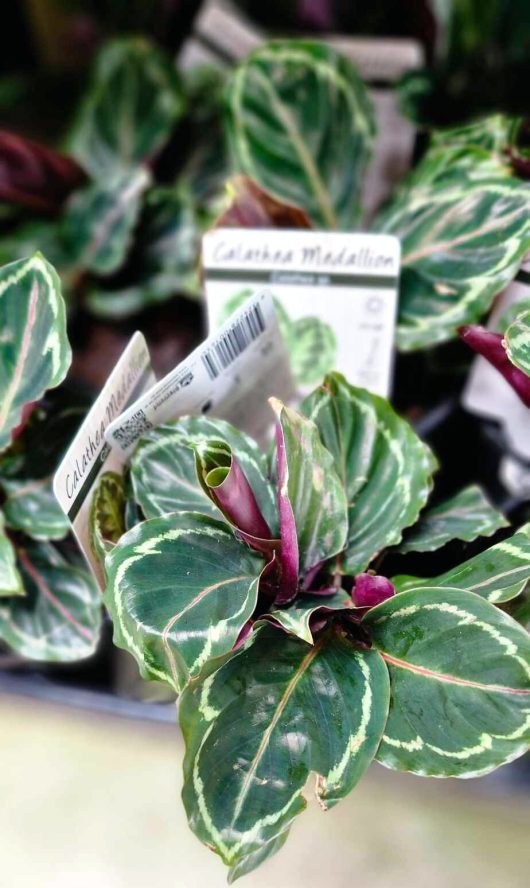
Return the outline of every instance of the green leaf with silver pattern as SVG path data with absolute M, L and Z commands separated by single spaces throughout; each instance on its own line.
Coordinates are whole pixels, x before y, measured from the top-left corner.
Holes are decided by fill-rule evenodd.
M 257 631 L 251 643 L 199 684 L 190 685 L 180 700 L 179 717 L 186 744 L 183 797 L 191 829 L 233 869 L 232 875 L 242 874 L 278 849 L 272 843 L 280 844 L 296 815 L 306 807 L 303 789 L 311 772 L 317 774 L 316 793 L 323 807 L 333 806 L 353 788 L 368 766 L 378 747 L 388 713 L 388 673 L 377 652 L 357 650 L 341 633 L 323 633 L 312 646 L 268 626 Z
M 405 534 L 398 550 L 402 553 L 413 551 L 418 552 L 428 552 L 436 550 L 453 540 L 471 541 L 480 536 L 490 536 L 499 529 L 508 525 L 504 516 L 495 509 L 477 485 L 470 485 L 443 502 L 424 511 L 420 516 L 418 523 Z
M 162 147 L 182 113 L 184 104 L 178 76 L 174 62 L 144 38 L 124 38 L 107 43 L 99 55 L 88 91 L 67 140 L 67 148 L 93 178 L 103 180 L 108 176 L 136 165 L 149 158 Z
M 404 529 L 414 523 L 426 502 L 432 486 L 432 474 L 437 464 L 431 451 L 416 435 L 409 425 L 394 412 L 387 401 L 362 389 L 351 386 L 339 373 L 327 375 L 320 388 L 306 398 L 301 406 L 302 411 L 313 420 L 319 431 L 322 442 L 333 456 L 336 470 L 346 493 L 348 508 L 348 535 L 345 552 L 338 564 L 338 569 L 346 574 L 354 575 L 366 569 L 379 552 L 389 546 L 399 543 Z
M 310 644 L 313 644 L 313 636 L 310 626 L 311 619 L 317 612 L 324 613 L 328 610 L 342 611 L 353 607 L 351 596 L 345 590 L 337 589 L 336 593 L 328 596 L 306 594 L 295 599 L 291 606 L 284 608 L 272 609 L 268 615 L 274 622 L 278 624 L 287 632 Z
M 500 765 L 523 754 L 530 744 L 530 636 L 511 618 L 475 594 L 455 589 L 421 588 L 397 595 L 368 612 L 363 622 L 369 631 L 374 649 L 379 651 L 390 672 L 391 702 L 388 721 L 377 757 L 387 767 L 427 776 L 452 777 L 470 777 L 488 773 Z
M 131 465 L 131 477 L 134 495 L 147 518 L 155 517 L 176 511 L 196 511 L 220 519 L 221 513 L 204 491 L 197 477 L 195 455 L 189 443 L 221 439 L 227 443 L 237 458 L 253 490 L 263 515 L 274 535 L 278 530 L 278 520 L 275 494 L 267 476 L 267 459 L 252 439 L 225 421 L 200 416 L 183 418 L 156 428 L 141 439 L 133 455 Z
M 227 91 L 227 124 L 233 162 L 236 172 L 248 175 L 273 196 L 304 209 L 315 224 L 328 228 L 348 228 L 359 216 L 359 194 L 374 135 L 373 113 L 366 88 L 352 64 L 335 50 L 323 43 L 299 40 L 283 40 L 268 43 L 251 54 L 236 70 L 229 81 Z
M 24 595 L 24 590 L 19 571 L 17 570 L 15 550 L 10 540 L 6 535 L 4 531 L 4 517 L 0 510 L 0 597 L 16 595 Z
M 35 480 L 11 480 L 5 479 L 0 482 L 0 487 L 6 496 L 3 506 L 4 514 L 7 526 L 15 530 L 21 531 L 34 540 L 59 540 L 64 538 L 70 530 L 70 522 L 59 505 L 53 492 L 50 478 Z
M 440 575 L 433 578 L 422 578 L 406 576 L 396 576 L 391 579 L 398 593 L 418 588 L 455 588 L 475 593 L 493 604 L 500 604 L 516 597 L 523 591 L 530 578 L 530 523 L 524 525 L 512 536 L 496 544 L 485 551 Z
M 108 275 L 118 270 L 124 262 L 131 244 L 133 229 L 138 219 L 142 194 L 149 184 L 150 176 L 146 169 L 139 168 L 119 174 L 102 183 L 93 183 L 72 196 L 64 212 L 61 223 L 62 236 L 72 264 L 81 269 L 85 269 L 100 275 Z
M 193 678 L 197 676 L 210 659 L 226 654 L 231 650 L 243 626 L 255 608 L 260 575 L 265 561 L 237 540 L 226 524 L 196 513 L 178 512 L 143 522 L 124 535 L 106 558 L 107 584 L 105 601 L 114 623 L 114 643 L 128 651 L 137 659 L 142 677 L 166 682 L 178 692 Z
M 68 564 L 51 544 L 33 543 L 17 551 L 19 569 L 26 593 L 25 597 L 16 597 L 0 600 L 0 638 L 12 649 L 25 658 L 46 661 L 69 662 L 89 657 L 96 650 L 101 624 L 101 594 L 92 576 L 85 570 Z
M 530 311 L 526 311 L 517 316 L 508 327 L 504 335 L 504 340 L 507 353 L 510 361 L 524 373 L 530 376 Z
M 47 389 L 57 386 L 65 376 L 71 361 L 71 352 L 66 333 L 65 308 L 61 293 L 60 280 L 51 265 L 38 253 L 31 258 L 14 262 L 0 269 L 0 389 L 2 396 L 0 403 L 0 452 L 11 444 L 11 431 L 20 424 L 24 405 L 39 399 Z

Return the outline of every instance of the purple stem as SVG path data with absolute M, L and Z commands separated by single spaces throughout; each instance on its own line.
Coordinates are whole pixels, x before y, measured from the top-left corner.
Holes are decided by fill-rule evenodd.
M 505 379 L 514 390 L 520 399 L 526 406 L 530 408 L 530 377 L 514 365 L 509 359 L 504 346 L 504 340 L 502 334 L 491 332 L 479 325 L 465 325 L 458 330 L 460 338 L 474 351 L 486 359 Z

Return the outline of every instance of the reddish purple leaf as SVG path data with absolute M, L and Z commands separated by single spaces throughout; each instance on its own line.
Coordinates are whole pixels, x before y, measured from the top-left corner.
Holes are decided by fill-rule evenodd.
M 491 332 L 479 325 L 467 325 L 459 329 L 459 334 L 462 340 L 474 351 L 482 356 L 500 372 L 526 406 L 530 408 L 530 377 L 510 362 L 506 352 L 502 334 Z
M 33 208 L 34 210 L 46 213 L 58 212 L 66 198 L 86 180 L 86 174 L 74 160 L 42 145 L 6 131 L 0 130 L 0 200 Z
M 236 457 L 232 455 L 231 465 L 224 479 L 220 484 L 212 486 L 208 483 L 208 488 L 212 497 L 221 510 L 235 527 L 240 531 L 242 536 L 264 540 L 271 540 L 271 532 L 261 512 L 253 491 Z
M 299 554 L 297 533 L 294 515 L 288 493 L 288 470 L 283 431 L 280 422 L 277 422 L 276 429 L 277 458 L 278 472 L 278 507 L 280 523 L 281 547 L 280 560 L 281 568 L 280 591 L 275 601 L 279 604 L 286 604 L 295 597 L 297 589 L 299 565 Z
M 395 595 L 395 589 L 392 583 L 386 577 L 365 573 L 361 573 L 356 577 L 354 586 L 351 594 L 354 605 L 359 608 L 372 608 Z
M 257 228 L 274 228 L 307 229 L 313 227 L 306 213 L 296 206 L 280 202 L 265 191 L 247 176 L 239 175 L 228 181 L 227 188 L 231 197 L 231 202 L 227 208 L 216 221 L 214 228 L 226 227 Z

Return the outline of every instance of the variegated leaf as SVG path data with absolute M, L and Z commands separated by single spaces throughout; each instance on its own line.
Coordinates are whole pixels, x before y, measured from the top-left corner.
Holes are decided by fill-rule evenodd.
M 0 452 L 10 444 L 12 430 L 20 424 L 24 404 L 38 400 L 46 390 L 59 384 L 65 376 L 71 361 L 71 352 L 66 333 L 65 310 L 59 278 L 54 270 L 39 253 L 30 258 L 14 262 L 0 269 L 0 389 L 2 396 L 0 403 Z
M 316 616 L 330 616 L 333 612 L 353 608 L 351 595 L 339 588 L 335 594 L 327 596 L 309 594 L 297 597 L 290 607 L 274 609 L 269 612 L 268 617 L 281 626 L 284 630 L 310 644 L 313 644 L 313 635 L 311 627 L 311 620 Z
M 329 228 L 349 227 L 359 214 L 359 193 L 374 134 L 373 114 L 366 89 L 350 62 L 324 43 L 305 41 L 273 41 L 258 49 L 237 68 L 228 85 L 228 129 L 235 170 L 249 176 L 274 197 L 303 209 L 315 224 Z
M 517 316 L 508 327 L 504 335 L 505 346 L 510 361 L 518 368 L 530 377 L 530 310 Z
M 70 527 L 68 519 L 59 505 L 54 495 L 50 478 L 36 480 L 0 480 L 0 486 L 6 497 L 3 508 L 7 526 L 18 531 L 22 531 L 28 536 L 36 540 L 61 540 L 68 534 Z
M 265 561 L 239 542 L 226 524 L 196 513 L 178 512 L 143 522 L 123 536 L 107 557 L 106 566 L 108 581 L 105 600 L 114 624 L 114 642 L 136 657 L 143 678 L 162 680 L 180 692 L 189 679 L 198 675 L 208 661 L 231 650 L 243 626 L 256 606 L 259 578 Z
M 18 565 L 26 593 L 24 597 L 5 599 L 0 602 L 0 638 L 11 648 L 24 657 L 37 660 L 67 662 L 87 658 L 96 650 L 101 624 L 101 595 L 93 578 L 86 570 L 69 565 L 50 544 L 35 543 L 17 551 Z
M 398 551 L 402 553 L 413 551 L 420 552 L 434 551 L 452 540 L 472 541 L 480 536 L 490 536 L 499 529 L 508 525 L 505 517 L 494 508 L 484 494 L 481 488 L 476 485 L 470 485 L 448 499 L 422 513 L 418 522 L 411 530 L 406 533 Z
M 219 510 L 203 490 L 196 473 L 195 456 L 190 444 L 219 439 L 225 441 L 236 456 L 254 492 L 263 515 L 275 535 L 278 530 L 278 518 L 274 492 L 267 478 L 267 463 L 265 457 L 251 438 L 222 420 L 203 417 L 187 417 L 158 427 L 142 438 L 132 457 L 131 474 L 134 495 L 147 518 L 155 517 L 175 511 L 197 511 L 215 518 L 221 517 Z
M 282 441 L 285 463 L 285 474 L 278 473 L 279 496 L 286 498 L 292 510 L 297 538 L 299 558 L 299 570 L 302 574 L 315 565 L 336 555 L 344 549 L 348 529 L 347 506 L 344 488 L 335 469 L 333 457 L 323 444 L 315 423 L 275 399 L 270 400 L 276 413 L 279 431 Z M 282 552 L 285 547 L 284 529 L 282 525 Z M 278 459 L 280 463 L 280 448 Z
M 402 248 L 402 268 L 397 339 L 399 347 L 406 350 L 425 347 L 454 337 L 459 326 L 479 320 L 490 307 L 495 296 L 515 277 L 523 257 L 530 246 L 530 185 L 501 170 L 473 178 L 467 164 L 455 171 L 445 167 L 440 174 L 419 178 L 399 194 L 394 205 L 385 210 L 377 225 L 378 230 L 399 236 Z
M 14 548 L 11 542 L 4 532 L 4 517 L 0 510 L 0 597 L 16 595 L 23 595 L 24 591 L 21 578 L 16 565 L 16 557 Z
M 125 488 L 123 476 L 115 472 L 109 472 L 102 473 L 93 495 L 90 507 L 89 524 L 90 539 L 92 551 L 103 566 L 105 562 L 105 557 L 125 532 Z
M 94 178 L 104 179 L 110 174 L 127 169 L 149 158 L 163 145 L 183 111 L 182 93 L 174 63 L 144 38 L 125 38 L 107 43 L 99 55 L 88 91 L 68 139 L 69 150 Z
M 421 588 L 397 595 L 368 612 L 363 622 L 370 633 L 373 645 L 380 653 L 389 669 L 391 685 L 391 703 L 388 721 L 377 758 L 383 764 L 394 769 L 411 771 L 420 775 L 466 777 L 484 774 L 524 753 L 530 742 L 530 636 L 513 620 L 477 595 L 459 590 Z
M 405 576 L 393 577 L 392 581 L 398 593 L 418 588 L 440 587 L 465 590 L 475 593 L 492 603 L 497 604 L 511 600 L 522 592 L 530 578 L 530 524 L 525 524 L 514 535 L 441 575 L 431 579 Z
M 348 508 L 348 534 L 345 552 L 337 567 L 344 573 L 354 575 L 364 570 L 381 550 L 399 542 L 404 529 L 414 523 L 428 497 L 432 484 L 432 474 L 437 465 L 432 453 L 420 440 L 408 424 L 396 414 L 385 400 L 348 384 L 340 374 L 327 375 L 322 386 L 304 400 L 301 409 L 317 426 L 322 442 L 333 456 L 336 470 L 346 493 Z
M 131 242 L 132 232 L 139 216 L 141 196 L 149 183 L 149 173 L 142 168 L 118 174 L 103 183 L 91 184 L 70 199 L 62 218 L 62 236 L 72 264 L 81 269 L 85 269 L 101 275 L 110 274 L 118 270 L 125 260 Z
M 181 698 L 179 716 L 186 743 L 183 798 L 191 828 L 203 842 L 215 850 L 232 869 L 232 875 L 242 874 L 279 848 L 295 816 L 305 808 L 304 788 L 311 771 L 317 774 L 316 794 L 325 808 L 335 804 L 351 790 L 367 768 L 379 743 L 388 712 L 388 675 L 380 656 L 374 651 L 359 651 L 339 633 L 323 633 L 312 646 L 268 626 L 256 632 L 253 642 L 198 685 L 190 685 Z

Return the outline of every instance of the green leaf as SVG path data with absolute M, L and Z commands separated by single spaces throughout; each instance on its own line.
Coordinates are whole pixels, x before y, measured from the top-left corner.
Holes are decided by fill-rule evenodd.
M 374 135 L 373 113 L 366 89 L 350 62 L 324 43 L 296 40 L 272 41 L 252 53 L 236 70 L 228 84 L 227 99 L 227 125 L 234 165 L 237 172 L 247 174 L 274 197 L 304 209 L 315 224 L 328 228 L 349 227 L 359 215 L 359 194 Z
M 51 478 L 36 480 L 11 480 L 5 479 L 0 482 L 0 486 L 6 496 L 3 508 L 7 526 L 15 530 L 22 531 L 34 540 L 63 539 L 68 533 L 70 529 L 70 523 L 56 500 L 52 489 Z
M 105 472 L 101 476 L 91 502 L 89 520 L 90 541 L 92 550 L 102 565 L 104 565 L 106 555 L 125 533 L 125 492 L 123 476 L 115 472 Z
M 198 479 L 195 466 L 195 455 L 190 444 L 220 439 L 227 443 L 238 459 L 254 492 L 263 515 L 274 534 L 278 529 L 278 518 L 274 491 L 268 480 L 266 458 L 252 439 L 226 422 L 201 416 L 184 418 L 158 427 L 141 439 L 133 455 L 131 465 L 131 478 L 135 497 L 147 518 L 157 517 L 175 511 L 195 511 L 220 519 L 221 513 L 204 491 Z
M 464 147 L 477 146 L 489 152 L 501 154 L 508 144 L 511 125 L 511 119 L 502 114 L 492 114 L 465 124 L 454 127 L 435 130 L 431 136 L 430 146 L 444 150 L 449 146 L 460 146 Z
M 51 544 L 35 543 L 18 550 L 18 565 L 26 592 L 26 597 L 3 600 L 0 604 L 0 638 L 19 654 L 30 659 L 67 662 L 86 658 L 94 652 L 98 641 L 101 623 L 101 595 L 93 578 L 87 571 L 67 564 Z
M 135 279 L 130 285 L 117 290 L 92 289 L 87 295 L 87 305 L 97 314 L 104 317 L 121 318 L 181 293 L 188 295 L 198 295 L 200 288 L 198 273 L 198 262 L 200 250 L 200 230 L 195 207 L 186 191 L 160 187 L 149 190 L 135 241 L 134 258 Z
M 130 248 L 133 229 L 139 216 L 141 196 L 149 183 L 150 175 L 145 169 L 141 168 L 119 174 L 102 183 L 91 184 L 77 193 L 70 199 L 62 218 L 62 237 L 72 262 L 79 268 L 88 270 L 100 275 L 111 274 L 121 267 Z
M 392 582 L 399 592 L 406 591 L 420 587 L 425 588 L 455 588 L 474 592 L 491 603 L 498 604 L 511 600 L 522 592 L 530 578 L 530 524 L 525 524 L 514 535 L 441 575 L 431 579 L 403 576 L 392 577 Z
M 384 399 L 349 385 L 341 374 L 327 375 L 322 386 L 304 400 L 300 409 L 316 423 L 322 442 L 333 456 L 335 467 L 345 491 L 348 505 L 348 534 L 344 559 L 337 565 L 343 573 L 354 575 L 365 570 L 378 553 L 387 547 L 399 543 L 403 529 L 413 524 L 425 504 L 432 486 L 432 474 L 437 464 L 432 453 L 405 421 L 398 416 Z
M 186 745 L 183 798 L 191 828 L 203 842 L 220 854 L 225 863 L 235 868 L 233 875 L 242 874 L 278 849 L 270 844 L 284 838 L 295 816 L 305 808 L 304 788 L 311 771 L 317 774 L 316 794 L 324 807 L 330 807 L 347 794 L 362 776 L 377 749 L 388 712 L 388 674 L 377 652 L 358 650 L 339 633 L 324 633 L 312 646 L 267 626 L 256 633 L 253 642 L 198 685 L 190 685 L 181 698 L 179 714 Z
M 397 595 L 368 612 L 363 622 L 370 632 L 373 646 L 380 652 L 390 671 L 391 701 L 388 722 L 377 758 L 385 766 L 429 776 L 469 777 L 484 774 L 524 753 L 530 741 L 530 636 L 513 620 L 477 595 L 459 590 L 421 588 Z
M 0 510 L 0 597 L 16 595 L 23 595 L 24 591 L 21 578 L 16 566 L 16 557 L 14 548 L 8 537 L 4 534 L 4 517 Z
M 183 100 L 175 64 L 144 38 L 125 38 L 108 43 L 99 54 L 89 89 L 69 137 L 67 146 L 70 152 L 94 178 L 104 179 L 110 174 L 127 169 L 150 157 L 163 146 L 183 111 Z
M 24 404 L 40 399 L 46 389 L 56 386 L 63 380 L 71 361 L 71 352 L 66 333 L 65 309 L 61 294 L 60 281 L 55 271 L 39 253 L 28 259 L 14 262 L 0 269 L 0 390 L 2 394 L 0 405 L 0 452 L 10 444 L 12 431 L 20 423 Z
M 302 574 L 310 568 L 342 551 L 345 545 L 348 525 L 346 496 L 341 480 L 335 470 L 333 456 L 322 443 L 316 423 L 272 398 L 270 402 L 275 410 L 283 439 L 287 471 L 286 480 L 287 498 L 291 506 L 296 528 L 299 556 L 299 570 Z
M 423 512 L 417 524 L 406 534 L 399 548 L 401 554 L 412 551 L 421 552 L 433 551 L 456 539 L 470 542 L 480 536 L 490 536 L 502 527 L 508 526 L 508 522 L 491 504 L 478 485 L 470 485 L 443 502 Z
M 143 678 L 163 680 L 179 692 L 190 678 L 197 676 L 208 661 L 231 651 L 244 624 L 251 615 L 256 604 L 259 578 L 265 562 L 236 539 L 226 524 L 203 515 L 181 512 L 143 522 L 124 535 L 108 556 L 106 562 L 108 581 L 105 600 L 114 624 L 114 642 L 136 657 Z
M 348 608 L 352 608 L 352 600 L 350 594 L 339 588 L 333 596 L 310 595 L 298 596 L 290 606 L 285 608 L 272 610 L 267 616 L 271 618 L 289 633 L 310 644 L 314 643 L 310 625 L 311 617 L 318 612 L 325 616 L 326 611 L 342 610 Z
M 467 163 L 453 169 L 449 168 L 417 178 L 385 211 L 377 224 L 378 230 L 399 236 L 402 248 L 402 264 L 397 341 L 399 347 L 405 350 L 421 348 L 453 338 L 459 326 L 479 320 L 490 307 L 495 296 L 515 277 L 522 259 L 530 246 L 530 185 L 499 170 L 489 169 L 473 176 Z
M 505 333 L 509 327 L 521 314 L 530 312 L 530 297 L 526 297 L 508 306 L 501 314 L 496 323 L 496 328 L 498 332 Z
M 513 364 L 526 374 L 530 376 L 530 310 L 519 315 L 508 327 L 504 335 L 508 357 Z

